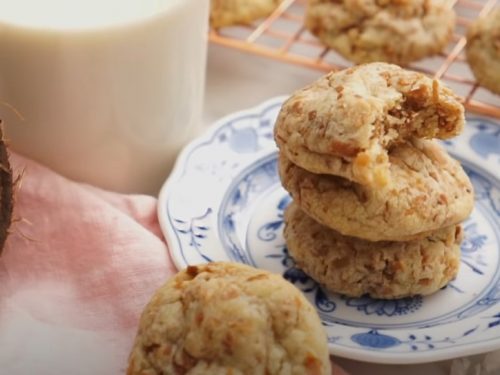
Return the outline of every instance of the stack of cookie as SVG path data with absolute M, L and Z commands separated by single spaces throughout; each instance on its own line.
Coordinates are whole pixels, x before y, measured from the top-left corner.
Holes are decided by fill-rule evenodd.
M 472 184 L 461 167 L 433 138 L 447 139 L 460 133 L 464 123 L 464 110 L 454 94 L 438 82 L 418 73 L 385 63 L 371 63 L 332 73 L 296 93 L 284 103 L 275 126 L 275 139 L 280 149 L 279 168 L 282 183 L 294 200 L 285 213 L 286 228 L 284 232 L 290 254 L 304 271 L 331 291 L 353 296 L 368 294 L 375 298 L 399 298 L 417 294 L 426 295 L 437 291 L 455 277 L 460 263 L 461 222 L 470 214 L 474 201 Z

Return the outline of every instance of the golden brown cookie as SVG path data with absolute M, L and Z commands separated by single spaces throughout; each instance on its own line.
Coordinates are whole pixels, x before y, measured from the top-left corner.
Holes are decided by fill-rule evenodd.
M 468 29 L 467 36 L 466 54 L 469 65 L 479 84 L 495 93 L 500 94 L 500 8 L 496 8 L 487 15 L 479 18 L 474 21 Z
M 305 212 L 319 222 L 345 235 L 357 237 L 372 241 L 405 241 L 422 237 L 432 231 L 459 223 L 469 216 L 473 208 L 474 198 L 472 184 L 459 163 L 448 155 L 444 149 L 434 141 L 414 139 L 410 142 L 394 146 L 389 154 L 392 184 L 383 188 L 372 188 L 351 182 L 336 176 L 311 173 L 289 161 L 284 155 L 280 155 L 279 170 L 282 183 L 284 187 Z
M 456 276 L 460 263 L 460 245 L 462 238 L 462 230 L 458 224 L 437 231 L 422 239 L 406 242 L 370 242 L 355 238 L 343 236 L 339 233 L 317 223 L 303 212 L 296 204 L 292 203 L 285 212 L 285 227 L 284 234 L 289 252 L 299 267 L 328 290 L 354 297 L 358 297 L 367 294 L 374 298 L 392 299 L 418 295 L 426 295 L 434 293 L 444 286 Z
M 211 0 L 211 6 L 210 23 L 214 28 L 218 28 L 226 26 L 242 24 L 249 24 L 256 20 L 270 15 L 278 6 L 282 0 Z
M 311 172 L 338 175 L 361 184 L 373 186 L 385 186 L 389 181 L 389 160 L 387 154 L 387 148 L 410 137 L 431 138 L 449 138 L 461 133 L 464 123 L 464 109 L 456 96 L 438 81 L 416 72 L 405 70 L 397 66 L 384 63 L 371 63 L 328 74 L 312 84 L 294 93 L 283 105 L 275 126 L 275 140 L 281 151 L 294 163 Z
M 309 0 L 307 10 L 305 24 L 310 31 L 319 38 L 322 43 L 336 51 L 346 58 L 356 63 L 383 61 L 404 65 L 427 56 L 433 55 L 442 51 L 449 41 L 455 25 L 455 14 L 452 8 L 453 1 L 446 0 Z
M 239 264 L 223 263 L 212 263 L 203 265 L 187 267 L 158 290 L 142 314 L 139 329 L 129 361 L 128 375 L 184 374 L 189 375 L 218 375 L 222 374 L 259 375 L 285 374 L 296 375 L 330 375 L 330 366 L 326 335 L 316 312 L 299 290 L 278 275 Z

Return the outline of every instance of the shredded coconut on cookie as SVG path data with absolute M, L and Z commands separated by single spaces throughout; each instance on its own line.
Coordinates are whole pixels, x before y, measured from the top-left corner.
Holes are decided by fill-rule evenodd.
M 128 375 L 184 374 L 189 375 L 218 375 L 222 374 L 249 375 L 331 375 L 326 335 L 316 311 L 299 290 L 280 276 L 244 265 L 231 263 L 210 263 L 205 265 L 191 266 L 180 272 L 156 293 L 142 315 L 138 333 L 129 361 Z
M 383 63 L 371 63 L 328 74 L 312 84 L 294 93 L 283 105 L 275 126 L 275 139 L 280 150 L 294 163 L 311 172 L 338 175 L 358 183 L 371 186 L 384 186 L 390 182 L 388 149 L 412 137 L 448 139 L 460 133 L 464 124 L 464 109 L 457 96 L 438 81 L 416 72 L 405 70 L 395 65 Z

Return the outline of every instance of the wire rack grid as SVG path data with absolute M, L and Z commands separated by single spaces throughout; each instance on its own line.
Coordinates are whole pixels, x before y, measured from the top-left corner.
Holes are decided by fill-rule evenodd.
M 353 65 L 338 54 L 323 45 L 311 34 L 304 28 L 304 14 L 307 0 L 284 0 L 278 8 L 268 17 L 260 22 L 251 25 L 230 27 L 210 31 L 209 39 L 213 43 L 268 57 L 322 71 L 338 70 Z M 466 41 L 465 35 L 467 28 L 475 18 L 485 15 L 495 7 L 497 0 L 456 0 L 454 6 L 457 16 L 455 31 L 448 46 L 440 54 L 411 64 L 408 68 L 422 72 L 428 75 L 442 80 L 460 96 L 465 107 L 473 112 L 494 117 L 500 118 L 500 97 L 479 86 L 468 66 L 464 52 Z

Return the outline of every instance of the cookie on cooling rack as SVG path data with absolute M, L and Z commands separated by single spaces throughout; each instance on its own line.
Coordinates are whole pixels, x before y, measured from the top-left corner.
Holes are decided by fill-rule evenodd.
M 434 141 L 413 139 L 413 141 L 394 146 L 389 154 L 392 184 L 382 188 L 373 188 L 358 184 L 337 176 L 312 173 L 294 164 L 281 153 L 279 160 L 279 171 L 282 184 L 304 211 L 320 223 L 337 231 L 344 235 L 356 237 L 371 241 L 406 241 L 426 236 L 429 232 L 459 223 L 470 215 L 474 204 L 474 197 L 472 184 L 459 163 L 448 155 L 442 147 Z
M 243 24 L 249 24 L 256 20 L 270 15 L 278 6 L 283 0 L 212 0 L 211 5 L 210 22 L 212 27 L 217 28 L 234 25 Z
M 308 29 L 319 38 L 322 43 L 338 52 L 346 58 L 356 63 L 382 61 L 405 65 L 410 62 L 441 52 L 451 38 L 455 23 L 455 14 L 452 7 L 453 1 L 447 0 L 342 0 L 337 1 L 325 0 L 309 0 L 307 10 L 305 24 Z
M 346 237 L 318 223 L 304 213 L 296 204 L 291 203 L 285 213 L 285 227 L 284 234 L 289 252 L 299 268 L 330 291 L 353 297 L 357 297 L 367 294 L 373 298 L 392 299 L 418 295 L 429 295 L 439 290 L 455 277 L 458 271 L 460 262 L 460 245 L 462 238 L 462 230 L 460 225 L 454 225 L 437 231 L 422 239 L 406 242 L 370 242 L 350 237 Z
M 410 137 L 433 138 L 449 138 L 461 133 L 464 123 L 464 108 L 452 91 L 425 75 L 385 63 L 371 63 L 328 74 L 307 87 L 294 93 L 283 105 L 275 125 L 275 140 L 282 153 L 294 163 L 311 172 L 337 175 L 362 184 L 372 186 L 385 186 L 389 181 L 389 161 L 386 149 Z
M 208 375 L 231 374 L 294 374 L 331 375 L 326 335 L 316 312 L 300 291 L 280 276 L 239 264 L 223 263 L 211 263 L 206 265 L 192 266 L 180 272 L 165 285 L 158 290 L 142 314 L 139 329 L 129 361 L 128 374 L 201 374 Z
M 500 8 L 496 8 L 488 14 L 475 20 L 470 26 L 467 32 L 466 56 L 470 67 L 480 85 L 495 93 L 500 94 Z

